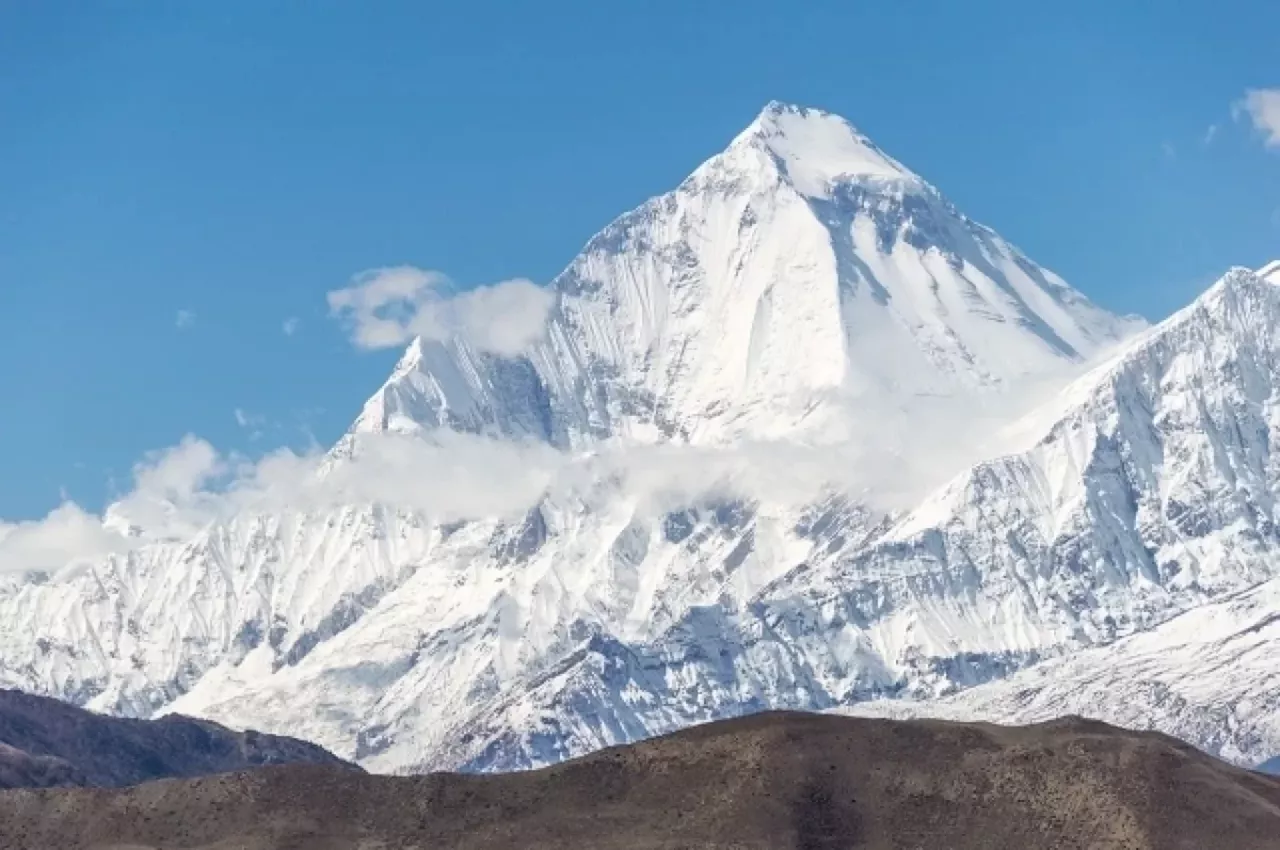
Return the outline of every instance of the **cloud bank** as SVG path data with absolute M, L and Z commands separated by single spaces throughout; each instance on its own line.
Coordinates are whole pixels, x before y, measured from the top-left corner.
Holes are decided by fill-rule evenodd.
M 712 500 L 743 499 L 798 507 L 835 492 L 880 512 L 908 509 L 930 490 L 986 456 L 993 446 L 1008 445 L 997 424 L 1010 421 L 1009 402 L 994 403 L 984 412 L 965 399 L 931 399 L 909 409 L 843 412 L 821 442 L 746 440 L 727 445 L 648 444 L 606 439 L 588 451 L 565 452 L 540 442 L 497 439 L 442 430 L 423 434 L 350 434 L 342 440 L 339 451 L 279 449 L 257 458 L 219 451 L 206 440 L 189 435 L 172 447 L 147 454 L 134 466 L 130 488 L 98 516 L 73 503 L 65 502 L 41 520 L 0 524 L 0 572 L 51 572 L 151 544 L 188 541 L 205 529 L 241 514 L 316 513 L 349 506 L 378 504 L 420 513 L 435 522 L 518 518 L 544 499 L 589 510 L 621 498 L 651 517 Z M 1034 398 L 1023 392 L 1019 404 Z
M 129 550 L 132 543 L 118 533 L 103 526 L 101 518 L 85 511 L 73 502 L 64 502 L 42 519 L 12 523 L 0 522 L 0 572 L 38 572 L 53 571 L 88 558 Z
M 515 279 L 460 292 L 444 274 L 407 266 L 373 269 L 355 276 L 349 286 L 327 293 L 330 313 L 348 327 L 352 343 L 363 349 L 379 349 L 403 345 L 417 336 L 438 341 L 458 338 L 476 349 L 508 357 L 520 354 L 543 335 L 555 295 L 525 279 Z

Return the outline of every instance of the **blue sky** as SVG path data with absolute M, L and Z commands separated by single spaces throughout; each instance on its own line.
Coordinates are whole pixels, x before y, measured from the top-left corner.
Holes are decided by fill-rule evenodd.
M 1280 3 L 1222 1 L 1163 4 L 981 2 L 825 3 L 706 2 L 378 3 L 225 0 L 217 3 L 0 3 L 0 363 L 0 518 L 36 517 L 67 495 L 96 510 L 144 454 L 195 432 L 225 450 L 249 452 L 336 438 L 386 375 L 397 352 L 357 352 L 327 315 L 325 296 L 364 269 L 404 263 L 443 271 L 466 286 L 522 276 L 545 283 L 610 218 L 676 183 L 776 98 L 837 111 L 979 218 L 1108 308 L 1162 318 L 1232 264 L 1259 265 L 1280 253 L 1280 156 L 1245 114 L 1231 114 L 1247 90 L 1280 86 L 1273 35 L 1280 30 Z

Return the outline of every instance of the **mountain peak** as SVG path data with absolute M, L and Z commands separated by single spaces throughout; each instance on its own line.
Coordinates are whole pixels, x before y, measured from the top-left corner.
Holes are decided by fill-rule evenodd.
M 1246 267 L 1238 266 L 1231 268 L 1182 313 L 1189 313 L 1199 306 L 1228 301 L 1233 304 L 1240 297 L 1248 293 L 1261 292 L 1270 292 L 1273 288 L 1265 284 L 1280 282 L 1280 267 L 1268 266 L 1256 271 Z
M 726 149 L 704 162 L 677 188 L 625 214 L 598 233 L 553 283 L 559 298 L 542 343 L 525 359 L 491 360 L 467 348 L 437 343 L 412 345 L 391 378 L 367 404 L 354 431 L 414 431 L 441 427 L 538 439 L 576 448 L 608 437 L 699 442 L 845 434 L 847 401 L 855 399 L 864 413 L 878 403 L 895 412 L 908 400 L 982 392 L 1001 393 L 1028 377 L 1055 374 L 1114 344 L 1137 328 L 1101 310 L 994 234 L 964 217 L 927 183 L 881 150 L 846 120 L 829 112 L 773 101 Z
M 824 110 L 771 101 L 734 142 L 733 147 L 750 147 L 767 153 L 798 191 L 809 197 L 828 197 L 832 185 L 843 182 L 867 180 L 924 186 L 923 181 L 900 163 L 885 153 L 844 118 Z

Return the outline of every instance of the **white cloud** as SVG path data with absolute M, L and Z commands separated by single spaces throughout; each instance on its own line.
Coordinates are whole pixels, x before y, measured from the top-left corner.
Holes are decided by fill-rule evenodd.
M 298 332 L 302 321 L 296 317 L 288 317 L 282 324 L 282 330 L 285 335 L 292 336 Z
M 1256 89 L 1248 90 L 1243 98 L 1234 105 L 1233 114 L 1238 118 L 1247 115 L 1255 128 L 1264 134 L 1266 147 L 1280 147 L 1280 88 L 1272 89 Z
M 232 470 L 207 441 L 188 436 L 172 448 L 147 454 L 133 469 L 133 489 L 110 507 L 106 517 L 99 517 L 66 500 L 42 519 L 12 523 L 0 522 L 0 571 L 49 571 L 87 559 L 125 551 L 151 539 L 138 535 L 138 529 L 159 529 L 166 538 L 187 537 L 220 513 L 220 496 L 210 490 L 210 484 Z
M 424 512 L 442 521 L 515 515 L 534 505 L 566 467 L 569 459 L 549 447 L 448 433 L 431 440 L 400 436 L 369 435 L 357 441 L 352 459 L 338 462 L 315 446 L 301 452 L 281 448 L 254 461 L 234 453 L 220 453 L 204 439 L 189 435 L 170 448 L 148 453 L 133 469 L 132 486 L 99 517 L 68 501 L 38 521 L 0 522 L 0 572 L 45 572 L 162 541 L 184 541 L 210 525 L 244 511 L 263 512 L 324 510 L 344 505 L 379 503 Z
M 154 536 L 170 539 L 188 536 L 221 514 L 216 484 L 237 470 L 205 440 L 188 434 L 174 447 L 147 453 L 133 469 L 133 489 L 110 506 L 107 512 L 108 525 L 118 530 L 133 528 L 152 532 Z
M 1170 161 L 1176 160 L 1177 154 L 1175 146 L 1169 141 L 1162 142 L 1162 151 L 1166 159 Z
M 280 449 L 256 459 L 218 451 L 205 440 L 189 435 L 170 448 L 149 453 L 132 469 L 132 485 L 99 518 L 68 501 L 40 521 L 0 523 L 0 571 L 49 570 L 160 541 L 186 541 L 203 528 L 242 512 L 269 513 L 324 510 L 355 504 L 381 504 L 422 512 L 439 522 L 519 516 L 544 498 L 593 510 L 620 495 L 643 510 L 658 512 L 685 507 L 707 498 L 766 499 L 775 504 L 802 505 L 824 493 L 840 492 L 877 510 L 908 509 L 931 490 L 975 462 L 1014 445 L 1000 426 L 1058 391 L 1059 381 L 1026 384 L 1004 397 L 981 401 L 970 398 L 922 398 L 902 407 L 867 409 L 865 400 L 832 401 L 830 421 L 817 442 L 746 440 L 730 446 L 648 445 L 608 440 L 589 452 L 566 453 L 541 443 L 494 439 L 445 431 L 413 435 L 366 434 L 346 437 L 332 454 L 313 444 L 304 451 Z M 236 420 L 251 424 L 254 414 L 239 409 Z
M 85 558 L 128 549 L 130 544 L 124 537 L 104 527 L 99 517 L 85 511 L 74 503 L 64 502 L 42 519 L 12 523 L 0 522 L 0 572 L 35 572 L 50 571 L 76 563 Z
M 0 525 L 0 571 L 46 571 L 161 541 L 185 541 L 209 525 L 243 512 L 263 513 L 323 511 L 348 505 L 381 504 L 421 512 L 438 522 L 519 517 L 544 498 L 595 508 L 621 493 L 641 510 L 657 514 L 712 498 L 745 498 L 800 505 L 827 492 L 841 492 L 879 509 L 902 508 L 973 458 L 953 448 L 962 438 L 949 417 L 916 419 L 912 430 L 890 417 L 877 417 L 874 426 L 911 434 L 911 442 L 894 449 L 868 439 L 844 439 L 826 445 L 764 440 L 717 447 L 606 442 L 590 453 L 566 453 L 541 443 L 502 440 L 445 431 L 426 436 L 382 434 L 352 436 L 332 455 L 314 446 L 302 453 L 283 448 L 254 460 L 232 453 L 220 453 L 206 441 L 190 435 L 169 449 L 149 453 L 133 470 L 132 488 L 111 505 L 100 519 L 68 501 L 42 520 Z M 982 430 L 982 419 L 974 417 L 974 432 Z M 939 422 L 935 434 L 922 422 Z
M 841 451 L 762 443 L 729 449 L 609 444 L 590 454 L 567 454 L 540 443 L 500 440 L 445 431 L 427 437 L 385 434 L 353 436 L 337 458 L 314 447 L 302 453 L 283 448 L 256 460 L 218 452 L 207 441 L 189 435 L 174 447 L 150 453 L 134 467 L 132 489 L 112 504 L 101 519 L 68 501 L 42 520 L 0 525 L 0 571 L 47 571 L 162 541 L 185 541 L 209 525 L 243 512 L 322 511 L 348 505 L 383 504 L 424 513 L 439 522 L 521 516 L 545 497 L 591 503 L 622 490 L 637 503 L 658 512 L 680 506 L 707 495 L 784 498 L 812 494 L 833 468 L 849 469 Z
M 554 297 L 550 291 L 522 278 L 459 292 L 442 273 L 403 266 L 368 271 L 354 277 L 350 286 L 327 293 L 330 312 L 349 326 L 352 342 L 360 348 L 377 349 L 402 345 L 417 336 L 432 340 L 461 338 L 477 349 L 505 356 L 516 356 L 543 335 Z
M 1217 124 L 1210 124 L 1206 130 L 1203 139 L 1203 144 L 1208 145 L 1212 144 L 1218 132 L 1219 128 Z
M 175 326 L 180 329 L 184 329 L 190 327 L 196 321 L 196 313 L 188 309 L 179 309 L 176 315 Z

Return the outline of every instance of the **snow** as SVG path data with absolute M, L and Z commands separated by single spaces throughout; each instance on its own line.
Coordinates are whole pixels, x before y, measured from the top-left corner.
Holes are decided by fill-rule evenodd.
M 1280 259 L 1269 263 L 1257 272 L 1258 277 L 1273 283 L 1280 284 Z
M 542 439 L 561 448 L 583 449 L 605 438 L 721 444 L 750 439 L 846 439 L 851 409 L 863 422 L 939 396 L 961 401 L 1016 397 L 1027 379 L 1069 373 L 1141 326 L 1100 310 L 991 232 L 964 217 L 933 189 L 881 155 L 843 120 L 819 111 L 772 105 L 727 150 L 700 166 L 680 187 L 619 218 L 592 240 L 553 285 L 558 298 L 545 341 L 518 362 L 480 354 L 459 342 L 417 344 L 369 404 L 355 429 L 368 432 L 445 426 L 481 433 Z M 814 195 L 805 184 L 830 157 L 828 190 Z M 912 193 L 878 179 L 888 170 L 911 179 Z
M 839 539 L 844 523 L 796 524 L 796 535 L 812 544 L 786 573 L 753 596 L 746 607 L 728 600 L 686 609 L 684 616 L 647 639 L 589 641 L 572 663 L 524 679 L 454 728 L 447 745 L 412 767 L 466 766 L 474 770 L 530 767 L 591 749 L 765 706 L 819 709 L 893 696 L 890 710 L 929 712 L 955 692 L 1014 694 L 1035 670 L 1044 670 L 1044 681 L 1066 682 L 1036 705 L 1044 716 L 1085 708 L 1131 726 L 1139 717 L 1227 758 L 1250 764 L 1272 753 L 1274 709 L 1267 596 L 1246 608 L 1229 601 L 1277 580 L 1274 492 L 1278 467 L 1268 452 L 1280 423 L 1273 400 L 1275 344 L 1264 331 L 1280 316 L 1280 291 L 1238 268 L 1198 300 L 1084 379 L 1030 449 L 976 465 L 896 523 L 871 528 L 854 542 Z M 1117 659 L 1141 646 L 1152 660 L 1180 664 L 1182 692 L 1160 679 L 1149 685 Z M 975 715 L 990 720 L 1032 719 L 1014 697 L 982 701 Z M 1074 659 L 1102 683 L 1088 688 L 1062 671 Z M 1238 735 L 1210 723 L 1226 706 L 1240 719 Z M 1178 649 L 1190 634 L 1201 642 Z
M 620 217 L 593 238 L 553 284 L 555 301 L 544 338 L 518 359 L 478 351 L 462 339 L 415 341 L 330 456 L 324 474 L 339 478 L 368 435 L 430 436 L 445 430 L 525 442 L 573 458 L 628 456 L 644 461 L 548 494 L 522 516 L 447 521 L 422 508 L 388 503 L 242 513 L 182 540 L 157 541 L 45 581 L 0 586 L 0 683 L 134 716 L 177 711 L 312 739 L 377 771 L 522 768 L 703 720 L 769 706 L 825 709 L 878 698 L 938 700 L 979 693 L 1086 652 L 1118 671 L 1189 639 L 1172 625 L 1278 579 L 1276 369 L 1280 290 L 1241 269 L 1156 329 L 1103 311 L 949 202 L 836 116 L 772 103 L 747 130 L 675 189 Z M 719 478 L 725 457 L 749 468 L 826 466 L 841 486 L 823 495 L 788 486 L 688 487 Z M 1270 729 L 1262 664 L 1237 680 L 1214 676 L 1196 700 L 1252 698 L 1258 730 Z M 1229 644 L 1231 630 L 1203 627 L 1204 645 L 1167 655 L 1185 671 Z M 1205 723 L 1183 726 L 1230 758 L 1263 757 L 1268 737 L 1215 744 Z M 1014 715 L 1013 701 L 992 696 L 991 720 Z
M 783 163 L 785 172 L 792 183 L 802 194 L 815 198 L 827 198 L 833 185 L 852 179 L 867 178 L 922 184 L 919 179 L 899 163 L 885 154 L 843 118 L 818 110 L 797 107 L 776 102 L 769 103 L 761 114 L 736 141 L 733 145 L 763 148 Z
M 997 719 L 1010 723 L 1042 722 L 1067 714 L 1076 714 L 1135 729 L 1154 729 L 1182 738 L 1216 755 L 1250 767 L 1280 757 L 1280 673 L 1274 662 L 1280 647 L 1280 580 L 1273 580 L 1182 614 L 1151 630 L 1110 644 L 1050 660 L 1008 677 L 934 701 L 876 700 L 841 709 L 841 713 L 896 717 L 925 716 L 959 720 Z

